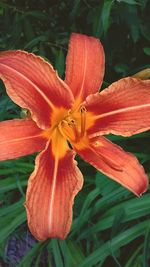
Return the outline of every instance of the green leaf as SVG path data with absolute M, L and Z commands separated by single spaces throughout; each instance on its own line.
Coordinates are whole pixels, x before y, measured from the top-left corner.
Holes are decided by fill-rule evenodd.
M 139 3 L 137 1 L 133 0 L 117 0 L 119 3 L 124 2 L 122 3 L 126 3 L 130 5 L 139 5 Z
M 141 24 L 140 27 L 141 32 L 145 39 L 149 41 L 150 41 L 150 37 L 149 24 L 148 26 L 145 22 L 145 24 Z
M 115 214 L 117 214 L 121 209 L 125 210 L 123 212 L 123 216 L 121 216 L 121 218 L 123 222 L 127 222 L 132 220 L 137 219 L 143 216 L 148 215 L 150 214 L 149 206 L 150 204 L 150 194 L 148 194 L 139 199 L 130 199 L 118 204 L 110 206 L 111 205 L 104 206 L 106 208 L 100 218 L 100 220 L 97 219 L 97 223 L 96 223 L 87 230 L 84 230 L 80 236 L 80 240 L 81 240 L 88 237 L 90 233 L 91 236 L 92 235 L 96 234 L 101 231 L 107 229 L 111 227 L 114 221 Z M 101 211 L 99 210 L 100 206 L 100 205 L 95 204 L 97 205 L 93 208 L 93 215 L 97 214 Z M 106 203 L 106 198 L 104 202 L 102 197 L 102 207 L 103 203 Z M 112 194 L 110 198 L 111 200 L 112 198 Z M 115 193 L 114 196 L 117 192 L 113 192 Z M 105 210 L 107 210 L 109 211 L 105 211 Z
M 1 6 L 0 9 L 0 15 L 3 15 L 4 10 Z
M 26 38 L 28 42 L 34 39 L 35 37 L 35 36 L 32 24 L 30 20 L 31 19 L 27 17 L 27 18 L 23 20 L 24 26 L 24 31 Z
M 26 16 L 31 16 L 36 18 L 37 19 L 44 20 L 45 21 L 49 21 L 50 19 L 50 17 L 45 13 L 38 10 L 31 10 L 33 11 L 26 12 Z
M 79 8 L 81 0 L 75 0 L 72 2 L 73 6 L 72 9 L 70 13 L 70 18 L 74 19 L 73 18 L 78 14 L 77 12 Z
M 68 247 L 72 256 L 74 267 L 79 266 L 80 266 L 80 264 L 85 258 L 85 256 L 84 256 L 82 251 L 79 245 L 77 245 L 75 241 L 71 241 L 71 239 L 68 243 Z
M 138 256 L 139 255 L 141 250 L 142 250 L 143 244 L 143 243 L 139 246 L 138 247 L 135 251 L 133 251 L 130 257 L 129 256 L 125 265 L 125 267 L 133 267 L 135 263 L 136 265 Z
M 105 3 L 104 4 L 102 8 L 102 14 L 101 12 L 102 21 L 102 25 L 104 33 L 105 33 L 107 32 L 109 27 L 110 27 L 110 14 L 112 6 L 114 2 L 114 0 L 107 0 L 103 2 Z
M 124 208 L 120 208 L 122 209 L 117 210 L 115 214 L 112 226 L 111 234 L 111 238 L 115 237 L 115 235 L 119 233 L 121 225 L 125 217 L 125 212 Z
M 35 259 L 36 255 L 38 255 L 45 245 L 44 243 L 40 242 L 39 242 L 33 246 L 30 250 L 23 258 L 21 261 L 16 267 L 32 267 L 33 265 L 33 260 Z
M 89 20 L 91 19 L 90 17 L 92 17 L 92 22 L 93 30 L 92 28 L 93 34 L 96 37 L 101 37 L 101 36 L 103 32 L 102 24 L 101 13 L 102 8 L 101 4 L 102 5 L 100 1 L 100 5 L 92 12 L 91 11 L 91 16 L 89 16 Z
M 147 231 L 145 235 L 144 245 L 143 256 L 143 267 L 149 267 L 148 259 L 149 257 L 149 251 L 150 237 L 150 223 L 149 226 L 147 229 Z
M 0 193 L 3 193 L 13 189 L 18 188 L 19 185 L 22 186 L 25 186 L 27 183 L 27 179 L 19 180 L 19 184 L 18 183 L 18 180 L 15 179 L 15 177 L 10 177 L 12 178 L 8 178 L 1 180 L 0 181 Z
M 2 243 L 16 228 L 21 224 L 26 221 L 26 215 L 25 210 L 22 212 L 13 219 L 12 220 L 9 224 L 2 228 L 1 227 L 0 234 L 0 243 Z
M 86 222 L 87 219 L 85 215 L 90 205 L 92 205 L 92 203 L 100 193 L 100 192 L 99 188 L 95 188 L 97 189 L 92 190 L 87 196 L 85 200 L 79 216 L 78 219 L 74 222 L 74 227 L 76 226 L 77 227 L 75 228 L 80 228 L 83 223 Z M 75 226 L 75 222 L 76 222 L 76 224 Z
M 6 207 L 1 208 L 0 211 L 0 217 L 7 216 L 9 216 L 9 214 L 12 214 L 17 211 L 18 213 L 18 210 L 22 210 L 24 209 L 23 205 L 24 199 L 23 197 L 22 199 L 15 203 Z M 1 221 L 0 223 L 1 225 Z
M 58 240 L 56 239 L 52 239 L 51 241 L 51 245 L 53 250 L 53 254 L 55 262 L 56 267 L 64 267 L 63 261 L 62 259 L 61 252 L 59 246 Z
M 115 64 L 114 68 L 117 73 L 121 73 L 121 74 L 123 77 L 126 76 L 129 69 L 127 64 L 120 63 L 116 65 Z
M 57 70 L 60 77 L 62 77 L 64 73 L 65 65 L 65 59 L 63 51 L 60 49 L 57 54 L 56 57 L 55 65 L 55 69 Z
M 24 49 L 28 49 L 33 47 L 40 43 L 41 42 L 47 41 L 48 40 L 46 36 L 44 35 L 40 35 L 42 36 L 39 36 L 33 39 L 24 46 Z
M 74 267 L 79 266 L 79 265 L 83 260 L 85 258 L 81 250 L 80 246 L 76 244 L 77 243 L 72 240 L 69 240 L 67 243 L 64 239 L 64 241 L 59 241 L 60 248 L 64 259 L 64 266 L 67 267 L 71 267 L 69 266 Z
M 146 55 L 150 56 L 150 47 L 144 47 L 143 50 Z
M 118 235 L 110 241 L 104 242 L 106 243 L 92 253 L 86 257 L 86 258 L 80 265 L 80 267 L 90 267 L 100 262 L 104 261 L 104 260 L 110 253 L 110 247 L 112 251 L 116 251 L 119 248 L 129 243 L 136 238 L 144 234 L 145 230 L 148 226 L 149 225 L 149 221 L 145 221 L 143 222 L 138 224 L 130 228 Z

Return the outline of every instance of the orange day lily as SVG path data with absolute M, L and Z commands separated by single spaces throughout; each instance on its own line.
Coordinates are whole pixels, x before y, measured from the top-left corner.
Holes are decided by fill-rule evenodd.
M 148 178 L 135 156 L 122 150 L 119 146 L 112 143 L 102 136 L 111 133 L 117 135 L 130 136 L 150 129 L 150 81 L 127 77 L 115 82 L 100 93 L 98 91 L 103 79 L 104 69 L 104 54 L 102 45 L 98 39 L 84 35 L 72 33 L 70 40 L 66 66 L 66 76 L 65 81 L 61 80 L 51 65 L 38 56 L 22 51 L 9 51 L 0 53 L 0 76 L 4 83 L 8 94 L 13 101 L 21 107 L 29 110 L 31 115 L 24 119 L 17 119 L 0 122 L 0 160 L 12 159 L 36 152 L 41 151 L 35 162 L 35 169 L 28 181 L 25 206 L 27 210 L 28 225 L 32 233 L 37 239 L 42 240 L 53 237 L 65 238 L 69 232 L 72 220 L 72 209 L 74 198 L 83 185 L 83 178 L 74 158 L 76 153 L 99 170 L 130 190 L 139 197 L 148 188 Z

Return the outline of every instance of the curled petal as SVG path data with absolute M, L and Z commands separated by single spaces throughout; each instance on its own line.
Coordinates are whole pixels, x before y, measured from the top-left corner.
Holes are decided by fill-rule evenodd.
M 0 160 L 5 160 L 17 158 L 23 156 L 37 152 L 45 148 L 46 143 L 46 139 L 42 137 L 42 130 L 38 128 L 36 124 L 32 120 L 26 119 L 16 119 L 8 121 L 0 122 Z
M 92 95 L 87 98 L 85 105 L 90 114 L 93 121 L 93 125 L 89 128 L 88 133 L 92 136 L 100 135 L 111 133 L 118 135 L 126 136 L 130 136 L 150 129 L 150 81 L 148 80 L 145 81 L 133 78 L 125 78 L 114 83 L 104 90 L 99 94 Z
M 75 147 L 76 152 L 86 161 L 102 172 L 128 189 L 138 196 L 139 196 L 148 189 L 148 178 L 144 171 L 143 167 L 138 161 L 135 156 L 122 150 L 120 147 L 112 143 L 108 140 L 103 137 L 94 137 L 88 141 L 90 142 L 85 146 L 79 147 Z
M 145 68 L 147 69 L 144 69 L 133 75 L 132 77 L 141 79 L 146 80 L 144 79 L 149 79 L 150 77 L 150 68 Z
M 54 156 L 53 149 L 51 144 L 48 145 L 46 149 L 37 156 L 36 161 L 36 165 L 35 170 L 29 179 L 25 205 L 27 209 L 28 224 L 31 231 L 34 236 L 39 240 L 44 240 L 48 238 L 55 237 L 59 238 L 64 239 L 69 232 L 72 220 L 72 207 L 74 200 L 75 196 L 81 188 L 83 183 L 82 179 L 82 175 L 76 165 L 76 163 L 73 159 L 74 155 L 69 149 L 66 144 L 61 143 L 63 147 L 63 152 L 66 145 L 66 150 L 64 155 L 62 156 L 60 144 L 58 140 L 59 148 L 61 155 Z M 56 149 L 57 153 L 59 151 Z
M 103 79 L 104 71 L 104 61 L 105 61 L 103 48 L 99 40 L 95 38 L 80 34 L 73 33 L 71 36 L 69 46 L 69 51 L 67 56 L 66 69 L 66 77 L 65 81 L 69 86 L 72 90 L 73 93 L 76 100 L 81 103 L 85 99 L 87 95 L 94 93 L 98 91 L 101 85 Z
M 9 51 L 0 53 L 0 77 L 3 81 L 6 87 L 8 94 L 13 101 L 17 104 L 22 107 L 30 110 L 33 119 L 38 123 L 39 127 L 44 129 L 49 127 L 51 122 L 51 113 L 57 108 L 63 108 L 67 109 L 70 108 L 74 99 L 72 93 L 68 87 L 58 76 L 51 65 L 40 57 L 34 55 L 23 51 Z

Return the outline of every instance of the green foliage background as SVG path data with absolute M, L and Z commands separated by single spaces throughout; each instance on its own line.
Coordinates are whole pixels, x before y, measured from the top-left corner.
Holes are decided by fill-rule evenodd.
M 74 208 L 74 219 L 71 231 L 67 239 L 63 241 L 55 239 L 49 240 L 43 243 L 34 241 L 28 232 L 26 224 L 26 215 L 23 205 L 25 194 L 27 179 L 34 167 L 35 155 L 11 161 L 0 162 L 0 266 L 37 267 L 90 267 L 94 266 L 113 267 L 121 266 L 126 267 L 150 267 L 150 192 L 145 193 L 139 200 L 129 192 L 94 169 L 79 159 L 79 165 L 85 177 L 84 189 L 76 197 Z M 0 4 L 0 50 L 17 49 L 24 49 L 42 56 L 51 62 L 58 71 L 60 76 L 64 77 L 66 55 L 68 40 L 71 32 L 83 33 L 100 38 L 106 52 L 106 72 L 104 80 L 104 88 L 110 83 L 122 77 L 129 76 L 148 66 L 150 53 L 149 40 L 150 42 L 148 0 L 76 0 L 72 1 L 24 0 L 2 0 Z M 111 140 L 122 146 L 126 150 L 135 154 L 143 165 L 149 176 L 150 172 L 150 148 L 149 143 L 150 132 L 127 138 L 109 136 Z M 20 117 L 20 110 L 7 96 L 2 82 L 0 88 L 0 121 Z M 27 253 L 21 258 L 19 252 L 22 240 L 25 246 L 29 239 L 33 241 Z M 14 236 L 16 241 L 10 246 Z M 8 250 L 13 251 L 11 255 Z

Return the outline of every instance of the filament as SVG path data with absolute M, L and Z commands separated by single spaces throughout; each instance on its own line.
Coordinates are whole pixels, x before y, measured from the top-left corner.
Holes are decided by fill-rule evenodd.
M 86 125 L 86 109 L 83 105 L 80 109 L 81 119 L 81 128 L 80 137 L 83 137 L 85 133 Z

